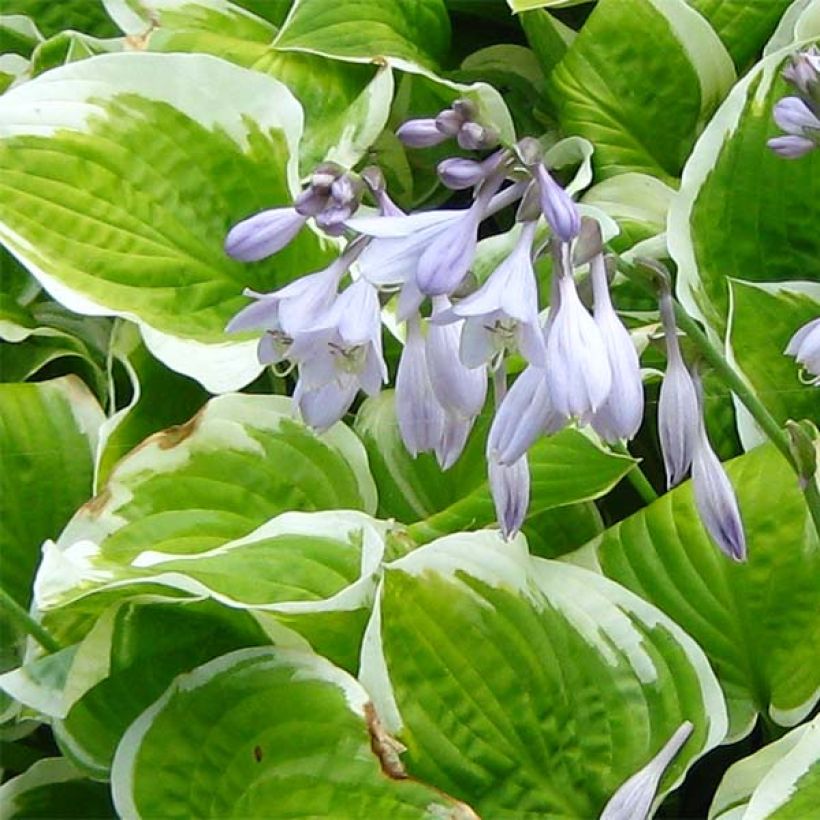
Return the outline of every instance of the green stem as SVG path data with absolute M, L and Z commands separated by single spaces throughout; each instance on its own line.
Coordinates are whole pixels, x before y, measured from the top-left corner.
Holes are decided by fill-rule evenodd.
M 59 651 L 62 647 L 44 628 L 41 624 L 36 621 L 4 590 L 0 587 L 0 609 L 6 612 L 10 620 L 18 626 L 48 652 L 53 653 Z
M 641 468 L 640 463 L 636 461 L 633 467 L 626 475 L 626 477 L 643 501 L 649 504 L 656 500 L 659 496 Z M 611 449 L 615 452 L 633 458 L 627 447 L 622 444 L 611 445 Z

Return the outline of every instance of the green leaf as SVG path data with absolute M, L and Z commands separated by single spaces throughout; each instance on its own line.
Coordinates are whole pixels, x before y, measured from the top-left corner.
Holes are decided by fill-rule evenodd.
M 600 179 L 629 171 L 654 175 L 671 185 L 678 176 L 699 132 L 735 79 L 731 60 L 709 25 L 682 0 L 635 0 L 627 5 L 619 0 L 601 0 L 549 80 L 563 131 L 587 137 L 595 146 L 595 166 Z M 647 129 L 650 123 L 663 123 L 661 128 Z
M 709 820 L 729 820 L 733 817 L 742 817 L 746 820 L 762 820 L 766 818 L 801 820 L 812 815 L 820 801 L 820 718 L 815 718 L 811 723 L 797 727 L 783 737 L 732 765 L 725 773 L 709 809 Z
M 578 5 L 589 2 L 589 0 L 507 0 L 507 2 L 513 12 L 517 13 L 533 9 L 546 8 L 563 8 Z
M 2 8 L 4 14 L 14 15 L 18 14 L 27 15 L 35 21 L 38 28 L 48 38 L 65 29 L 72 29 L 100 37 L 114 36 L 117 32 L 107 15 L 100 0 L 60 0 L 59 4 L 51 0 L 4 0 Z
M 695 723 L 695 732 L 663 780 L 662 793 L 671 788 L 695 758 L 722 741 L 727 721 L 720 689 L 701 650 L 676 624 L 636 596 L 593 573 L 561 563 L 529 558 L 522 536 L 507 544 L 493 533 L 450 535 L 386 566 L 380 603 L 366 634 L 361 676 L 387 726 L 408 749 L 404 759 L 408 772 L 473 805 L 482 816 L 497 818 L 536 817 L 595 817 L 620 784 L 650 759 L 685 719 Z
M 721 683 L 730 708 L 730 738 L 739 738 L 750 731 L 759 712 L 766 713 L 780 725 L 792 726 L 808 714 L 818 698 L 817 671 L 820 666 L 820 635 L 814 626 L 820 603 L 820 552 L 817 537 L 795 477 L 786 461 L 772 446 L 763 446 L 725 465 L 736 491 L 748 543 L 748 561 L 742 565 L 731 561 L 716 549 L 701 525 L 692 495 L 691 482 L 687 482 L 612 528 L 570 558 L 599 570 L 659 607 L 685 629 L 705 651 Z
M 724 335 L 728 305 L 728 278 L 756 282 L 787 281 L 810 276 L 820 252 L 820 236 L 811 217 L 820 192 L 820 152 L 813 152 L 798 161 L 785 160 L 767 148 L 766 141 L 779 133 L 772 116 L 773 105 L 791 90 L 779 74 L 793 48 L 766 57 L 737 84 L 700 138 L 686 166 L 679 194 L 673 201 L 669 218 L 668 248 L 678 267 L 677 292 L 688 311 L 703 318 L 719 336 Z M 727 225 L 731 231 L 731 241 L 727 241 Z
M 739 71 L 745 70 L 753 61 L 775 29 L 783 14 L 790 5 L 793 0 L 769 0 L 765 2 L 748 2 L 748 0 L 687 0 L 689 4 L 708 20 L 730 54 Z
M 258 16 L 268 20 L 278 27 L 283 23 L 286 18 L 293 0 L 237 0 L 236 4 L 245 8 Z
M 53 68 L 90 57 L 99 54 L 121 52 L 124 48 L 124 42 L 121 38 L 99 39 L 79 32 L 65 31 L 57 34 L 39 44 L 34 50 L 31 56 L 30 74 L 33 77 Z
M 14 54 L 29 58 L 34 48 L 44 39 L 33 20 L 25 15 L 3 13 L 0 17 L 0 55 Z
M 820 405 L 816 388 L 800 380 L 800 365 L 783 353 L 796 330 L 820 315 L 820 287 L 806 283 L 801 287 L 790 287 L 788 283 L 770 286 L 732 281 L 730 285 L 731 299 L 727 346 L 736 367 L 782 426 L 788 419 L 808 419 L 820 424 Z M 736 401 L 739 420 L 738 428 L 746 450 L 764 441 L 765 437 L 740 403 Z
M 114 803 L 121 817 L 185 816 L 210 817 L 330 816 L 343 820 L 366 817 L 415 818 L 456 816 L 467 808 L 423 784 L 386 777 L 372 748 L 385 741 L 366 692 L 353 678 L 316 655 L 277 649 L 248 649 L 228 654 L 178 679 L 159 700 L 134 722 L 117 750 L 112 776 Z
M 90 497 L 92 488 L 93 457 L 98 429 L 103 420 L 103 413 L 95 399 L 82 382 L 74 376 L 46 382 L 27 384 L 0 384 L 0 446 L 3 468 L 0 472 L 0 554 L 0 586 L 22 606 L 29 605 L 34 570 L 40 558 L 39 549 L 44 539 L 56 537 L 76 508 Z
M 226 257 L 222 241 L 231 225 L 252 213 L 291 200 L 297 184 L 296 151 L 302 123 L 301 108 L 284 86 L 273 79 L 204 55 L 124 53 L 98 56 L 54 70 L 7 92 L 0 100 L 0 238 L 58 300 L 77 313 L 126 316 L 138 323 L 148 349 L 170 368 L 196 379 L 212 392 L 233 389 L 250 382 L 260 371 L 255 340 L 238 341 L 223 332 L 228 319 L 245 304 L 244 285 L 267 292 L 303 273 L 321 267 L 329 256 L 318 236 L 307 230 L 272 260 L 245 266 Z
M 562 23 L 555 17 L 545 10 L 541 9 L 535 9 L 520 14 L 519 19 L 529 44 L 538 59 L 541 68 L 545 76 L 549 76 L 556 65 L 560 62 L 576 35 L 575 31 Z
M 70 762 L 63 758 L 47 758 L 35 762 L 27 771 L 0 786 L 0 803 L 3 807 L 3 815 L 6 820 L 16 820 L 20 818 L 49 818 L 55 820 L 74 818 L 81 820 L 109 818 L 116 817 L 107 785 L 86 779 Z
M 416 0 L 412 4 L 399 0 L 361 0 L 353 4 L 328 3 L 324 0 L 295 0 L 274 44 L 277 48 L 302 51 L 345 59 L 370 61 L 376 58 L 393 58 L 433 69 L 446 60 L 450 46 L 450 23 L 443 0 Z

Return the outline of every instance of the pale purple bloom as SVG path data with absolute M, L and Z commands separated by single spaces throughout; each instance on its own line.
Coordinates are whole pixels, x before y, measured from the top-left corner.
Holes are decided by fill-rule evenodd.
M 666 341 L 667 365 L 660 391 L 658 413 L 658 428 L 668 487 L 673 487 L 683 479 L 691 464 L 698 432 L 699 409 L 695 385 L 682 357 L 678 340 L 671 295 L 667 292 L 661 295 L 660 307 Z
M 398 367 L 396 379 L 396 412 L 400 434 L 407 450 L 414 457 L 419 453 L 434 450 L 441 440 L 444 433 L 445 413 L 433 390 L 428 371 L 425 344 L 422 334 L 420 320 L 417 316 L 407 320 L 407 332 L 405 344 Z
M 551 311 L 547 334 L 547 374 L 549 391 L 554 409 L 560 414 L 588 421 L 605 402 L 611 389 L 612 375 L 607 352 L 599 327 L 581 302 L 566 257 L 569 248 L 565 245 L 560 249 L 562 262 L 554 272 L 557 278 L 558 302 Z
M 440 112 L 435 119 L 436 126 L 441 133 L 449 137 L 455 137 L 466 121 L 464 115 L 458 111 L 451 108 Z
M 792 337 L 785 351 L 786 355 L 793 356 L 813 378 L 807 382 L 813 385 L 820 385 L 820 316 L 801 327 Z
M 538 316 L 538 300 L 536 280 L 532 260 L 532 247 L 536 226 L 535 221 L 523 224 L 520 236 L 512 252 L 493 272 L 480 289 L 457 303 L 442 319 L 461 317 L 467 320 L 462 340 L 462 359 L 469 368 L 490 360 L 498 351 L 517 347 L 530 363 L 542 366 L 546 365 L 546 349 L 543 333 Z
M 806 130 L 820 130 L 820 120 L 804 100 L 795 96 L 789 96 L 778 101 L 774 107 L 773 115 L 776 122 L 781 129 L 791 134 L 804 135 Z
M 487 448 L 488 457 L 503 465 L 509 465 L 518 461 L 541 434 L 557 432 L 567 424 L 567 418 L 554 410 L 549 395 L 546 370 L 531 365 L 520 374 L 500 403 L 497 409 L 489 432 Z
M 306 390 L 302 381 L 297 382 L 293 397 L 293 402 L 305 424 L 319 432 L 323 432 L 342 418 L 351 406 L 360 386 L 352 374 L 342 374 L 336 379 L 312 390 Z
M 630 439 L 637 433 L 643 417 L 644 395 L 637 352 L 628 332 L 617 316 L 612 305 L 608 288 L 605 259 L 600 253 L 590 262 L 594 301 L 594 318 L 603 338 L 612 375 L 612 385 L 605 402 L 596 412 L 592 421 L 593 426 L 602 438 L 611 443 L 623 439 Z
M 695 502 L 703 525 L 715 544 L 728 556 L 737 562 L 746 561 L 746 546 L 744 530 L 735 493 L 723 467 L 710 445 L 702 416 L 698 420 L 698 426 L 692 461 L 692 483 Z
M 510 465 L 502 465 L 492 457 L 488 457 L 488 471 L 489 483 L 498 521 L 503 537 L 508 540 L 514 537 L 523 525 L 529 503 L 530 481 L 528 462 L 526 455 Z
M 799 52 L 793 56 L 790 65 L 783 70 L 783 77 L 797 88 L 803 94 L 810 97 L 817 93 L 820 83 L 820 53 L 814 46 L 803 52 Z
M 661 778 L 670 764 L 691 734 L 694 728 L 692 722 L 684 721 L 651 761 L 622 784 L 608 802 L 598 820 L 646 820 L 650 815 L 652 806 Z
M 453 412 L 445 411 L 444 425 L 441 438 L 435 448 L 435 454 L 440 468 L 445 471 L 451 467 L 458 459 L 462 453 L 468 437 L 475 421 L 475 417 L 463 417 Z
M 307 221 L 307 217 L 291 207 L 283 207 L 260 212 L 236 224 L 227 234 L 224 245 L 225 251 L 228 255 L 240 261 L 251 262 L 258 261 L 279 251 L 292 241 Z
M 438 128 L 435 119 L 414 119 L 406 122 L 399 127 L 396 134 L 402 143 L 413 148 L 421 148 L 434 146 L 448 139 L 449 135 Z
M 473 187 L 483 180 L 487 174 L 484 164 L 480 162 L 464 158 L 455 157 L 446 159 L 440 162 L 437 167 L 438 175 L 444 185 L 453 190 L 460 190 Z
M 563 242 L 571 242 L 579 233 L 581 226 L 580 212 L 568 193 L 554 180 L 542 163 L 538 163 L 533 167 L 533 172 L 540 189 L 541 209 L 553 233 Z
M 777 154 L 785 158 L 792 159 L 800 158 L 810 152 L 816 147 L 816 143 L 812 140 L 798 135 L 786 135 L 772 138 L 767 141 L 767 146 Z

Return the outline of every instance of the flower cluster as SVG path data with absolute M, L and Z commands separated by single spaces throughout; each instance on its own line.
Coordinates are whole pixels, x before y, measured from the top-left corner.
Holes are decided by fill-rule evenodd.
M 784 71 L 783 76 L 796 90 L 798 94 L 785 97 L 776 104 L 774 110 L 774 117 L 777 124 L 786 134 L 768 140 L 768 146 L 779 155 L 791 159 L 802 157 L 820 144 L 820 53 L 815 46 L 806 51 L 797 53 Z

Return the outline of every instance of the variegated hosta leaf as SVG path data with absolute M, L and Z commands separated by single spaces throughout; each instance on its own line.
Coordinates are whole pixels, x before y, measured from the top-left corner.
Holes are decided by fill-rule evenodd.
M 648 173 L 674 185 L 699 131 L 735 80 L 731 59 L 710 26 L 682 0 L 634 0 L 628 4 L 619 0 L 600 0 L 550 79 L 563 132 L 583 135 L 596 146 L 595 161 L 600 179 L 626 172 Z M 653 130 L 651 139 L 647 138 L 647 123 L 663 124 Z
M 108 785 L 87 779 L 65 758 L 46 758 L 37 761 L 24 773 L 5 782 L 0 788 L 0 802 L 5 820 L 19 820 L 23 818 L 42 817 L 87 820 L 92 817 L 100 820 L 116 817 Z
M 685 168 L 679 195 L 673 200 L 668 225 L 669 250 L 678 267 L 677 293 L 689 311 L 703 317 L 715 332 L 722 336 L 725 329 L 729 296 L 726 278 L 757 282 L 816 280 L 820 241 L 815 218 L 820 191 L 820 152 L 815 151 L 796 161 L 785 160 L 766 147 L 767 140 L 781 133 L 771 116 L 775 103 L 793 90 L 779 75 L 796 47 L 790 47 L 763 59 L 736 85 L 701 136 Z
M 781 738 L 731 766 L 724 775 L 709 809 L 709 820 L 799 820 L 811 817 L 820 805 L 820 717 L 798 727 Z
M 316 235 L 307 229 L 272 261 L 245 266 L 226 257 L 222 244 L 229 226 L 256 211 L 290 200 L 296 188 L 297 148 L 302 122 L 301 108 L 286 88 L 275 80 L 204 55 L 127 53 L 96 56 L 49 72 L 6 93 L 0 100 L 0 239 L 60 302 L 79 313 L 127 316 L 138 322 L 149 350 L 171 368 L 195 378 L 213 392 L 235 389 L 259 374 L 255 340 L 236 341 L 222 330 L 230 317 L 247 302 L 241 294 L 246 285 L 265 292 L 323 264 L 329 255 Z
M 397 751 L 383 731 L 367 693 L 356 680 L 321 657 L 305 652 L 270 648 L 240 650 L 217 659 L 176 680 L 163 696 L 133 723 L 118 748 L 112 773 L 113 796 L 119 817 L 128 818 L 182 815 L 205 818 L 244 817 L 326 816 L 346 820 L 365 818 L 475 818 L 469 808 L 425 784 L 401 779 Z
M 783 457 L 769 444 L 726 464 L 726 468 L 737 494 L 748 546 L 748 562 L 737 564 L 718 551 L 704 530 L 695 507 L 689 481 L 613 527 L 569 559 L 594 567 L 657 606 L 684 628 L 705 651 L 721 683 L 729 705 L 731 738 L 738 738 L 750 731 L 759 712 L 764 712 L 781 725 L 792 726 L 810 712 L 820 692 L 820 633 L 815 627 L 820 606 L 820 545 L 796 478 Z
M 790 419 L 809 419 L 820 425 L 820 396 L 817 388 L 801 380 L 801 367 L 792 356 L 783 355 L 788 343 L 797 330 L 820 315 L 820 283 L 785 283 L 761 284 L 733 281 L 729 284 L 731 295 L 731 308 L 726 346 L 737 368 L 779 423 L 783 424 Z M 736 401 L 739 433 L 746 450 L 764 441 L 765 437 L 740 402 Z
M 616 584 L 577 567 L 529 557 L 523 536 L 507 544 L 492 532 L 447 536 L 385 566 L 379 603 L 366 633 L 360 674 L 388 728 L 409 749 L 403 759 L 409 772 L 468 802 L 484 817 L 595 817 L 618 787 L 652 758 L 686 719 L 693 723 L 695 731 L 663 779 L 661 793 L 673 787 L 693 760 L 722 741 L 726 727 L 725 705 L 716 680 L 701 649 L 676 624 L 646 602 Z
M 4 0 L 1 9 L 4 15 L 26 15 L 33 19 L 45 37 L 50 37 L 66 29 L 70 29 L 101 37 L 107 37 L 116 35 L 115 27 L 107 16 L 101 0 L 60 0 L 59 4 L 48 0 Z

